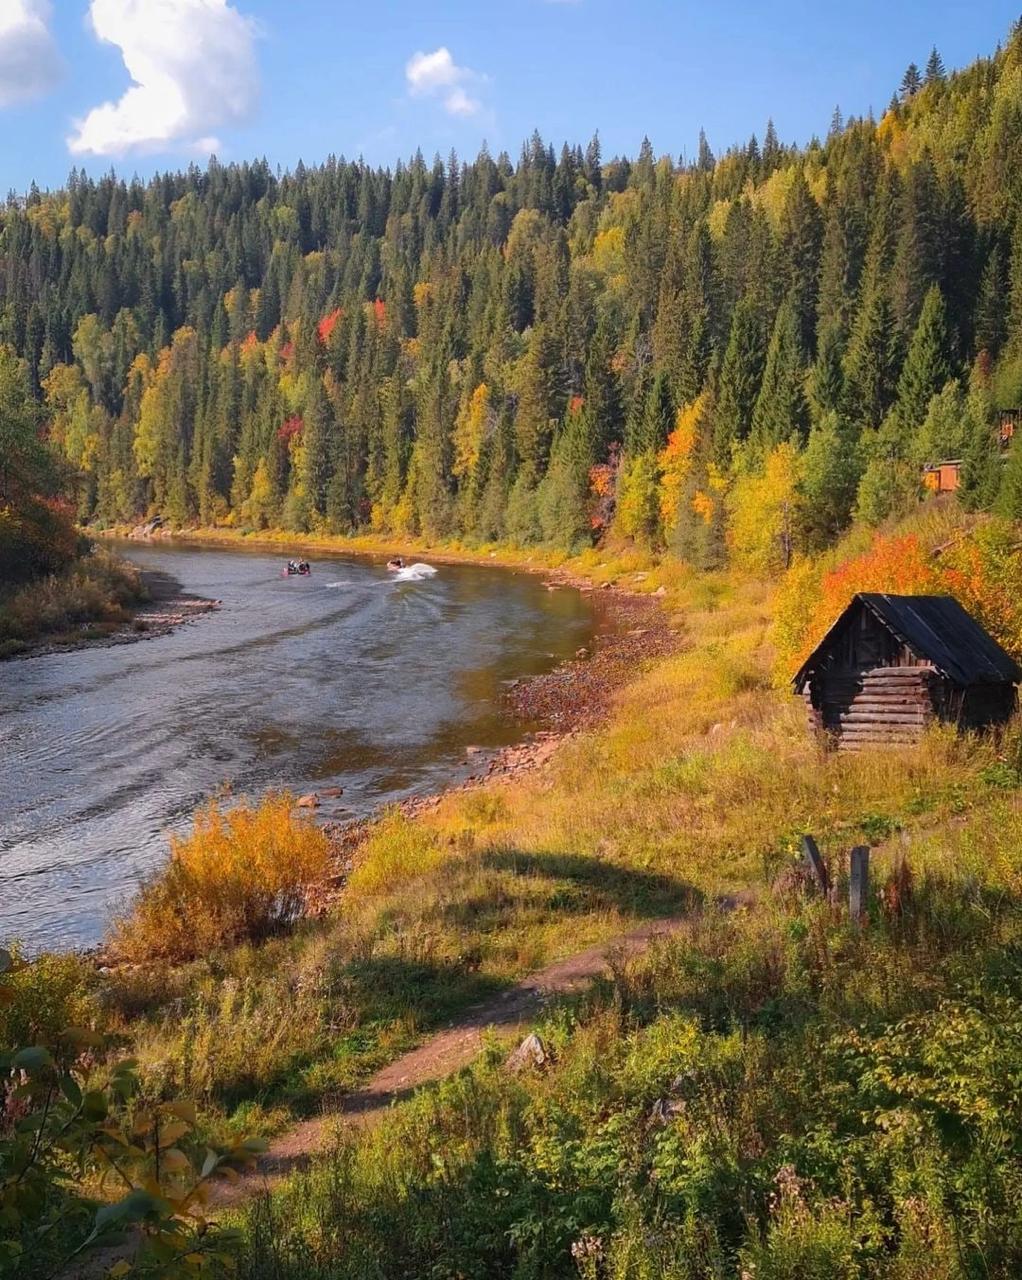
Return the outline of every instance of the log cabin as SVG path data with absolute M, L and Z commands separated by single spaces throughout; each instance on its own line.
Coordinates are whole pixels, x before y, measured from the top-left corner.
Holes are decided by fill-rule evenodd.
M 792 680 L 795 692 L 804 698 L 811 728 L 841 750 L 854 750 L 867 745 L 912 743 L 933 720 L 953 723 L 963 729 L 982 729 L 1005 721 L 1014 713 L 1022 669 L 958 602 L 950 597 L 860 593 L 855 595 Z

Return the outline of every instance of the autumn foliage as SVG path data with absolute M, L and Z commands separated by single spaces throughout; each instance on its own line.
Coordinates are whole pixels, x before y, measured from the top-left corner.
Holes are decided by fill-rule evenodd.
M 784 580 L 775 616 L 774 637 L 778 655 L 778 676 L 786 680 L 809 654 L 857 592 L 952 595 L 985 626 L 999 643 L 1016 657 L 1022 657 L 1022 545 L 1016 526 L 1007 521 L 987 520 L 961 532 L 944 547 L 930 547 L 918 533 L 876 534 L 868 550 L 835 563 L 831 557 L 798 560 Z
M 307 888 L 327 874 L 331 846 L 325 833 L 311 820 L 295 813 L 291 796 L 274 793 L 258 803 L 241 803 L 227 810 L 215 801 L 197 813 L 190 835 L 170 837 L 171 856 L 163 871 L 143 886 L 128 917 L 118 923 L 113 939 L 119 952 L 137 959 L 163 958 L 182 962 L 221 946 L 262 938 L 295 920 L 301 913 Z
M 325 345 L 328 341 L 342 315 L 342 309 L 336 308 L 320 319 L 317 328 L 317 332 L 320 342 Z
M 304 422 L 301 416 L 295 415 L 285 420 L 285 421 L 278 430 L 278 437 L 283 443 L 288 443 L 301 433 L 304 427 Z

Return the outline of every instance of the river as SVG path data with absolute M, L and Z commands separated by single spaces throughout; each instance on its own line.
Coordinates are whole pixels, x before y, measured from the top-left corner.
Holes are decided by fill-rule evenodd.
M 282 555 L 197 546 L 131 544 L 126 554 L 142 567 L 172 574 L 187 592 L 222 600 L 221 609 L 158 638 L 0 663 L 0 939 L 19 939 L 29 951 L 94 944 L 146 874 L 166 855 L 166 830 L 182 830 L 196 807 L 222 789 L 246 796 L 285 786 L 296 793 L 340 785 L 344 797 L 324 804 L 323 815 L 358 816 L 391 801 L 439 789 L 471 772 L 465 747 L 508 745 L 524 732 L 501 711 L 501 694 L 511 680 L 547 671 L 590 641 L 598 624 L 587 598 L 571 589 L 551 592 L 535 576 L 473 566 L 441 566 L 435 577 L 396 582 L 383 565 L 357 558 L 316 558 L 309 578 L 281 577 Z

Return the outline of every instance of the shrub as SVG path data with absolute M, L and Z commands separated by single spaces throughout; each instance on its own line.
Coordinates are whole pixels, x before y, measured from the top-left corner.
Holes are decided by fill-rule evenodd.
M 132 565 L 101 549 L 77 561 L 64 572 L 41 578 L 20 588 L 0 603 L 0 641 L 12 646 L 37 636 L 65 631 L 84 623 L 97 620 L 116 622 L 124 620 L 124 605 L 145 597 L 139 571 Z
M 129 915 L 115 924 L 114 943 L 118 951 L 131 958 L 182 961 L 200 955 L 207 949 L 265 937 L 300 917 L 307 887 L 327 874 L 331 850 L 328 836 L 309 819 L 294 813 L 292 796 L 284 793 L 269 795 L 257 804 L 242 803 L 225 811 L 216 800 L 197 813 L 191 835 L 171 838 L 171 857 L 161 872 L 142 886 Z

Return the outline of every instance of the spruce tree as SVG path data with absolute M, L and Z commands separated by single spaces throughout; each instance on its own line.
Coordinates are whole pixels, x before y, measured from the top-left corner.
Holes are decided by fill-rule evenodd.
M 1007 305 L 1008 287 L 999 244 L 995 244 L 988 255 L 980 281 L 974 320 L 975 346 L 978 351 L 985 351 L 994 359 L 998 355 L 1007 335 L 1008 309 Z
M 933 45 L 925 69 L 925 84 L 929 85 L 944 81 L 946 77 L 943 61 L 936 47 Z
M 854 320 L 844 361 L 844 403 L 846 416 L 859 426 L 878 426 L 892 403 L 898 355 L 897 330 L 882 284 L 875 277 L 866 281 L 864 295 Z
M 759 391 L 765 355 L 762 324 L 757 310 L 750 301 L 743 299 L 734 310 L 730 333 L 721 368 L 714 415 L 713 438 L 713 454 L 718 463 L 725 464 L 730 460 L 733 445 L 745 439 L 751 429 L 753 411 Z
M 795 302 L 790 295 L 778 310 L 766 357 L 762 383 L 753 414 L 751 438 L 764 457 L 776 445 L 791 439 L 802 439 L 808 427 L 808 409 L 805 391 L 806 363 Z
M 907 67 L 900 86 L 900 96 L 902 102 L 908 102 L 922 87 L 923 81 L 918 66 L 913 62 Z
M 645 400 L 641 416 L 635 423 L 627 441 L 628 451 L 634 455 L 646 452 L 656 453 L 662 449 L 673 426 L 674 408 L 666 375 L 661 369 L 655 376 Z
M 949 344 L 944 300 L 939 288 L 935 284 L 927 293 L 916 329 L 907 353 L 898 382 L 895 415 L 903 431 L 913 431 L 920 427 L 926 416 L 931 399 L 941 391 L 952 372 L 949 356 Z

